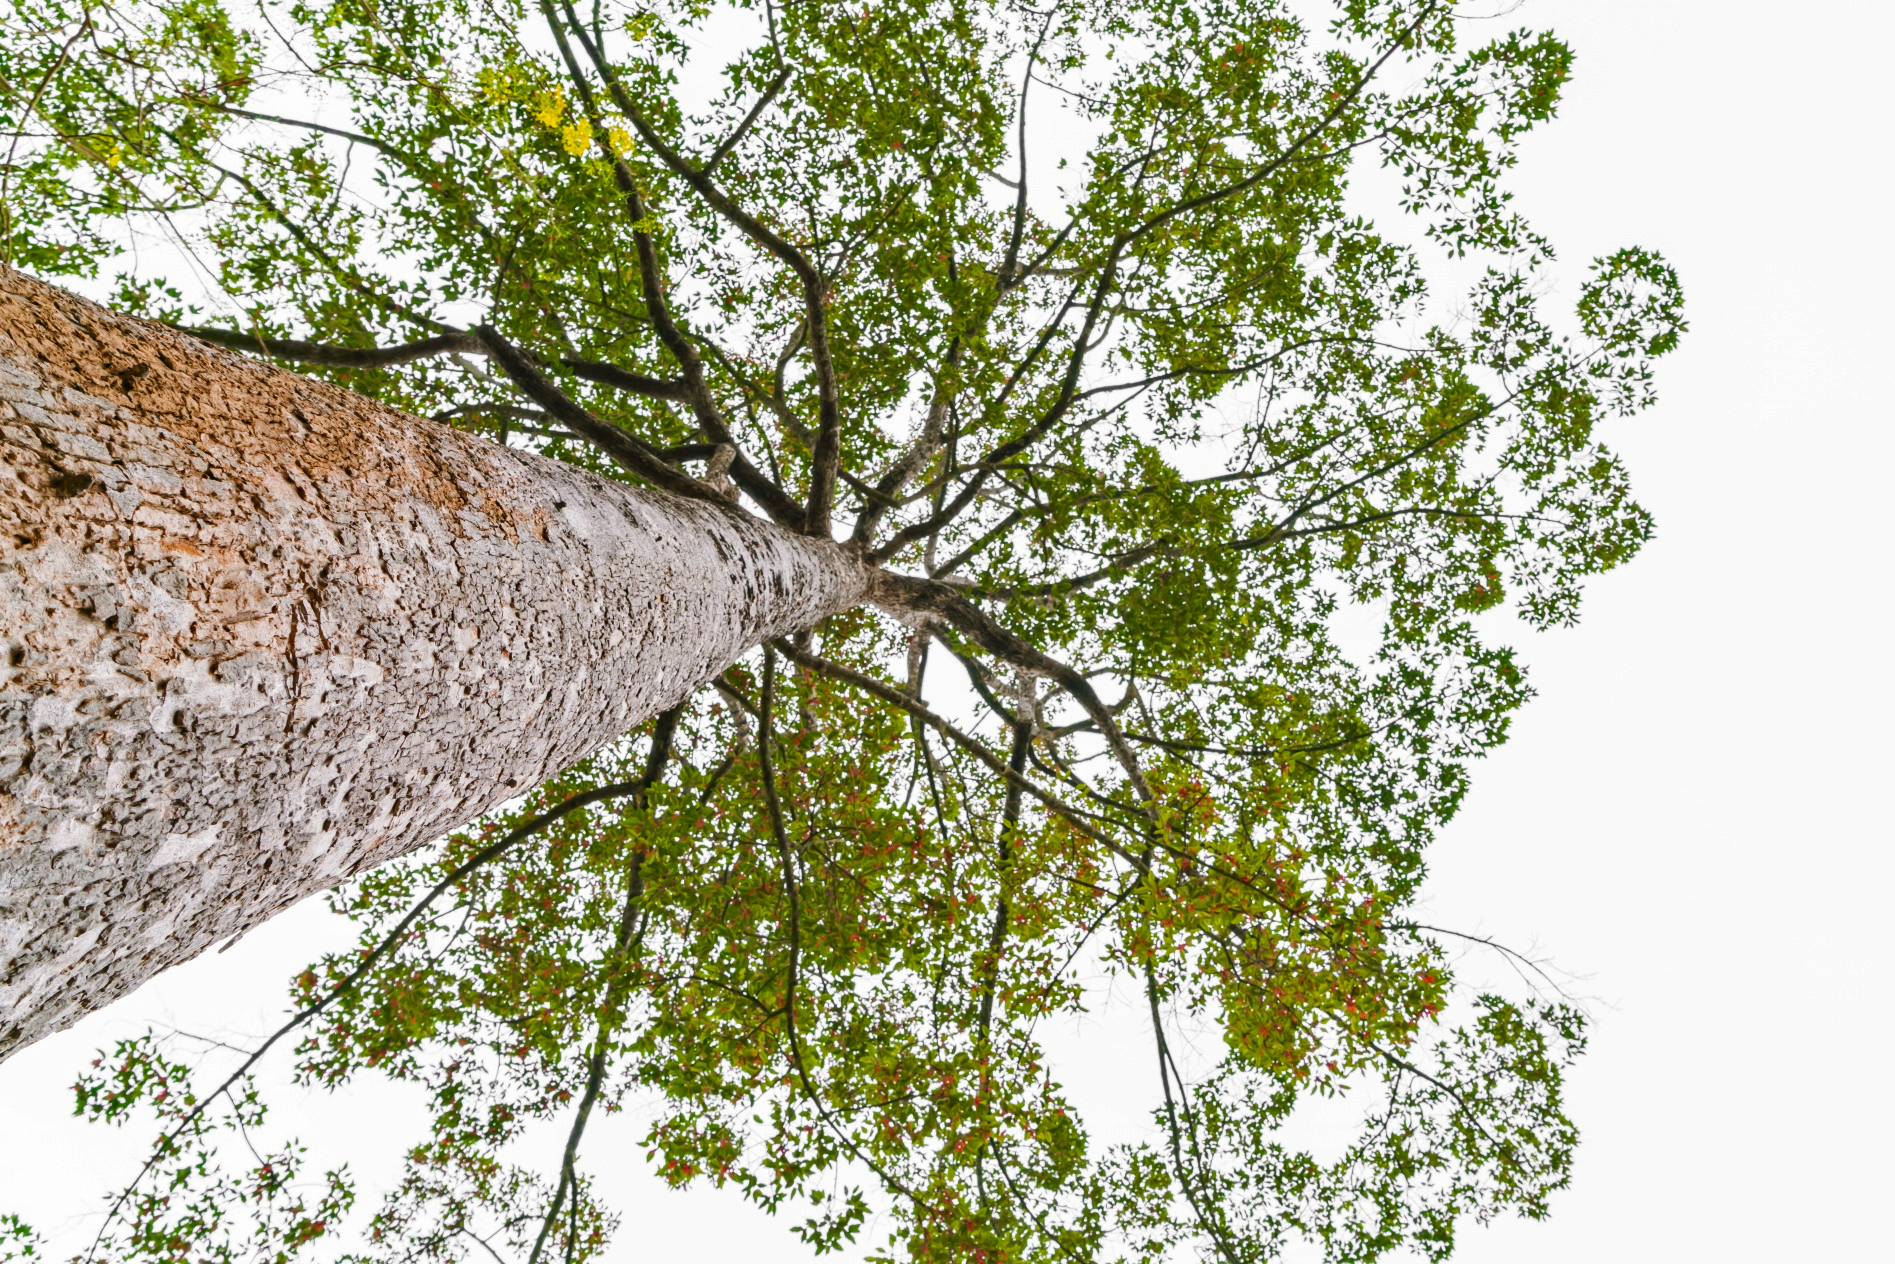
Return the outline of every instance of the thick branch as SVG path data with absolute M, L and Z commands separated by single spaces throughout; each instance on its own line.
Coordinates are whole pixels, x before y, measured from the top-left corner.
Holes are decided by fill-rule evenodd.
M 488 353 L 514 383 L 553 418 L 606 453 L 624 468 L 663 490 L 694 499 L 709 500 L 727 508 L 729 503 L 717 490 L 666 463 L 659 453 L 635 436 L 594 416 L 573 400 L 541 373 L 528 357 L 490 326 L 481 326 L 475 331 Z
M 579 378 L 630 393 L 657 399 L 685 401 L 690 393 L 689 383 L 658 379 L 628 371 L 611 364 L 574 357 L 563 357 L 560 363 Z
M 1013 665 L 1060 683 L 1095 721 L 1141 802 L 1148 806 L 1155 800 L 1139 761 L 1112 714 L 1085 677 L 1075 669 L 1048 656 L 1000 625 L 946 584 L 878 571 L 874 576 L 869 599 L 894 608 L 939 615 L 972 638 L 976 644 Z
M 963 342 L 956 336 L 949 349 L 944 376 L 946 380 L 938 384 L 920 434 L 865 496 L 865 503 L 853 529 L 852 538 L 857 545 L 868 545 L 887 510 L 896 503 L 895 498 L 913 475 L 941 446 L 948 409 L 952 400 L 951 383 L 958 374 L 963 352 Z
M 270 338 L 256 333 L 207 327 L 173 326 L 184 333 L 233 350 L 258 352 L 282 359 L 327 366 L 355 368 L 385 367 L 456 352 L 485 352 L 475 334 L 452 333 L 389 347 L 354 348 L 322 344 L 303 340 Z

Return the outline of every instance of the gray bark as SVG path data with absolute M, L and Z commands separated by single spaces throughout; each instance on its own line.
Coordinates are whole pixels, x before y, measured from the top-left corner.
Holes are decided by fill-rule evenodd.
M 628 487 L 557 462 L 510 450 L 104 309 L 0 267 L 0 1058 L 302 898 L 431 840 L 582 757 L 645 717 L 678 701 L 753 645 L 859 603 L 868 575 L 831 542 L 792 535 L 734 509 Z

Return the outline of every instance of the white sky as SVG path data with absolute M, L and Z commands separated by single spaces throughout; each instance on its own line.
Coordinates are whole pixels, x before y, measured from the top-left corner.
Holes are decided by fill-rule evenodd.
M 1433 854 L 1431 920 L 1538 947 L 1596 997 L 1594 1046 L 1572 1079 L 1572 1108 L 1585 1134 L 1574 1180 L 1549 1221 L 1467 1229 L 1457 1259 L 1475 1264 L 1669 1260 L 1888 1259 L 1880 1206 L 1895 1172 L 1885 1137 L 1895 1130 L 1885 900 L 1895 877 L 1882 775 L 1891 754 L 1886 490 L 1895 455 L 1891 394 L 1890 111 L 1881 91 L 1895 9 L 1873 2 L 1788 5 L 1747 0 L 1533 0 L 1505 24 L 1551 25 L 1578 49 L 1577 77 L 1560 120 L 1529 144 L 1516 185 L 1522 210 L 1557 243 L 1571 273 L 1591 257 L 1634 242 L 1664 250 L 1683 276 L 1693 331 L 1661 371 L 1661 406 L 1613 432 L 1660 535 L 1628 569 L 1595 583 L 1579 629 L 1519 640 L 1539 691 L 1504 750 L 1477 770 L 1471 802 Z M 145 1136 L 116 1136 L 70 1119 L 69 1083 L 95 1047 L 155 1022 L 239 1037 L 272 1026 L 289 973 L 344 936 L 314 902 L 261 927 L 229 953 L 195 962 L 0 1067 L 0 1204 L 59 1234 L 80 1230 L 99 1193 L 128 1173 Z M 733 1195 L 668 1193 L 647 1174 L 625 1128 L 588 1138 L 592 1166 L 625 1216 L 614 1260 L 799 1261 L 808 1251 Z M 410 1102 L 366 1083 L 345 1098 L 296 1101 L 294 1126 L 318 1147 L 345 1149 L 360 1174 L 382 1171 L 422 1121 Z M 1086 1041 L 1102 1084 L 1116 1059 L 1113 1040 Z

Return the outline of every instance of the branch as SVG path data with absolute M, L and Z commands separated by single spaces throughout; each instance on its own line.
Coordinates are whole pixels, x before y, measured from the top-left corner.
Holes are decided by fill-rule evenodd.
M 1013 439 L 990 450 L 975 469 L 974 477 L 963 487 L 952 502 L 926 520 L 897 532 L 889 541 L 869 555 L 872 561 L 882 561 L 897 554 L 902 548 L 937 531 L 955 519 L 973 501 L 994 466 L 1032 447 L 1062 419 L 1076 398 L 1078 381 L 1087 355 L 1093 349 L 1092 336 L 1107 295 L 1116 277 L 1119 260 L 1128 239 L 1122 234 L 1114 242 L 1100 273 L 1081 329 L 1076 339 L 1058 394 L 1041 418 Z M 1075 302 L 1070 298 L 1028 356 L 1029 361 L 1043 351 Z M 1003 399 L 1018 377 L 1017 373 L 1000 392 Z
M 635 373 L 607 363 L 567 356 L 561 358 L 561 364 L 579 378 L 634 394 L 657 399 L 684 401 L 688 399 L 690 388 L 687 382 L 662 380 Z
M 559 389 L 527 357 L 490 326 L 482 325 L 475 331 L 490 356 L 522 391 L 572 432 L 599 447 L 623 467 L 658 488 L 691 499 L 709 501 L 727 509 L 732 505 L 714 488 L 667 464 L 657 451 L 633 435 L 594 416 Z
M 0 207 L 11 206 L 8 196 L 13 173 L 20 168 L 14 163 L 19 144 L 25 135 L 25 120 L 35 115 L 42 96 L 69 59 L 73 46 L 94 29 L 90 11 L 82 11 L 84 15 L 75 31 L 60 48 L 58 54 L 40 80 L 20 117 L 21 122 L 9 139 L 9 146 L 4 166 L 0 166 Z M 10 231 L 0 242 L 0 261 L 11 265 L 13 235 Z
M 1297 754 L 1318 754 L 1340 749 L 1365 741 L 1379 730 L 1371 729 L 1327 742 L 1279 747 L 1232 747 L 1176 741 L 1138 732 L 1127 730 L 1126 735 L 1129 740 L 1156 746 L 1169 752 L 1183 754 L 1211 754 L 1258 760 L 1279 760 L 1282 756 Z
M 808 339 L 818 390 L 820 424 L 813 452 L 810 494 L 801 529 L 811 535 L 828 535 L 840 450 L 840 411 L 836 379 L 828 341 L 824 296 L 828 284 L 814 264 L 799 250 L 740 207 L 712 181 L 707 171 L 694 166 L 664 141 L 634 101 L 568 3 L 563 4 L 568 22 L 617 107 L 664 166 L 681 178 L 717 213 L 795 273 L 804 291 Z
M 777 523 L 800 532 L 806 521 L 805 512 L 743 454 L 710 393 L 699 355 L 671 316 L 665 292 L 664 277 L 651 233 L 641 226 L 649 223 L 648 210 L 635 178 L 623 158 L 613 150 L 589 82 L 585 78 L 550 2 L 542 3 L 542 13 L 555 40 L 591 125 L 600 150 L 610 167 L 630 217 L 641 282 L 641 293 L 656 335 L 683 369 L 686 389 L 684 397 L 705 436 L 714 443 L 730 445 L 736 453 L 728 472 L 733 481 Z M 588 51 L 595 47 L 568 7 L 567 13 Z M 625 97 L 621 87 L 614 100 Z
M 389 347 L 351 348 L 294 339 L 278 339 L 246 331 L 174 325 L 174 329 L 202 340 L 234 350 L 259 352 L 276 358 L 318 365 L 353 368 L 385 367 L 456 352 L 484 353 L 485 349 L 475 335 L 457 332 Z
M 391 314 L 425 328 L 448 333 L 460 332 L 453 326 L 428 316 L 409 305 L 387 295 L 366 282 L 353 268 L 347 267 L 312 237 L 307 230 L 293 220 L 252 181 L 240 171 L 233 171 L 201 155 L 196 155 L 197 159 L 226 179 L 242 185 L 257 201 L 270 217 L 327 269 L 332 276 L 350 290 Z M 172 131 L 159 127 L 158 131 L 184 150 L 184 142 Z M 168 213 L 168 209 L 154 204 L 143 209 Z
M 1304 527 L 1275 526 L 1257 535 L 1205 546 L 1204 552 L 1249 551 L 1298 539 L 1363 529 L 1405 517 L 1445 518 L 1494 524 L 1510 519 L 1555 522 L 1559 520 L 1532 514 L 1487 513 L 1436 506 L 1412 506 L 1364 515 L 1350 520 L 1318 522 Z M 1061 597 L 1125 573 L 1131 567 L 1157 556 L 1175 557 L 1183 554 L 1174 537 L 1164 536 L 1116 555 L 1104 566 L 1078 576 L 1036 584 L 985 586 L 975 589 L 981 597 L 1018 598 Z M 995 532 L 990 532 L 941 569 L 945 572 L 964 562 L 980 545 L 986 544 Z M 1285 520 L 1293 522 L 1309 510 L 1307 504 Z M 995 531 L 1014 523 L 1012 518 Z M 1314 503 L 1326 503 L 1333 495 Z
M 939 615 L 971 637 L 976 644 L 1017 667 L 1054 680 L 1068 691 L 1100 728 L 1102 734 L 1150 818 L 1154 797 L 1136 756 L 1111 713 L 1083 674 L 1047 655 L 1004 628 L 946 584 L 877 570 L 872 574 L 871 601 L 898 609 Z
M 1249 373 L 1274 364 L 1285 356 L 1325 339 L 1309 337 L 1285 345 L 1276 351 L 1233 366 L 1208 366 L 1188 365 L 1135 380 L 1092 387 L 1078 394 L 1076 400 L 1089 399 L 1096 395 L 1144 389 L 1156 385 L 1190 376 L 1222 377 Z M 1359 341 L 1352 339 L 1342 339 L 1341 341 Z
M 1128 243 L 1144 237 L 1172 219 L 1223 200 L 1254 187 L 1285 166 L 1343 115 L 1387 62 L 1408 46 L 1408 40 L 1440 5 L 1437 0 L 1423 6 L 1417 16 L 1383 54 L 1365 70 L 1355 83 L 1318 122 L 1308 129 L 1285 150 L 1248 177 L 1181 202 L 1152 215 L 1129 233 Z
M 1288 540 L 1368 528 L 1403 517 L 1422 517 L 1445 518 L 1494 524 L 1510 520 L 1549 522 L 1564 526 L 1558 519 L 1535 514 L 1492 512 L 1488 513 L 1435 506 L 1411 506 L 1364 515 L 1356 519 L 1319 522 L 1306 527 L 1275 530 L 1253 537 L 1229 542 L 1218 547 L 1231 550 L 1248 550 Z
M 1007 878 L 1011 863 L 1011 842 L 1017 829 L 1022 801 L 1021 787 L 1032 730 L 1031 723 L 1015 722 L 1008 766 L 1012 775 L 1008 781 L 997 847 L 997 889 L 995 919 L 989 935 L 989 961 L 983 981 L 979 1017 L 980 1040 L 984 1045 L 988 1039 L 1000 965 L 1000 959 L 1010 914 L 1006 888 Z
M 319 132 L 352 142 L 362 144 L 400 160 L 411 169 L 420 165 L 413 154 L 367 135 L 315 122 L 257 112 L 229 105 L 206 98 L 192 96 L 187 93 L 185 97 L 194 104 L 225 115 Z
M 766 89 L 763 95 L 731 134 L 712 154 L 703 164 L 701 169 L 707 177 L 715 168 L 739 143 L 787 82 L 793 72 L 789 66 L 784 66 Z
M 1492 404 L 1475 410 L 1460 420 L 1428 436 L 1424 440 L 1385 462 L 1337 486 L 1325 495 L 1307 499 L 1284 519 L 1279 529 L 1288 530 L 1305 515 L 1356 488 L 1396 469 L 1465 430 L 1475 422 L 1491 416 L 1494 411 Z
M 1499 953 L 1528 985 L 1538 992 L 1540 985 L 1527 978 L 1522 966 L 1531 971 L 1565 1003 L 1575 1005 L 1581 1003 L 1565 987 L 1548 972 L 1546 960 L 1533 958 L 1493 938 L 1433 925 L 1409 921 L 1391 921 L 1386 924 L 1387 929 L 1441 934 L 1483 945 Z
M 865 504 L 855 523 L 851 538 L 858 546 L 868 545 L 887 510 L 897 503 L 895 498 L 913 475 L 941 446 L 947 413 L 952 397 L 946 386 L 938 385 L 920 433 L 871 490 L 865 492 Z M 963 342 L 957 335 L 952 342 L 946 359 L 945 376 L 951 379 L 959 370 L 963 352 Z
M 1199 1224 L 1210 1234 L 1220 1256 L 1229 1264 L 1238 1264 L 1238 1257 L 1229 1244 L 1221 1227 L 1215 1223 L 1200 1200 L 1196 1182 L 1187 1171 L 1182 1150 L 1177 1102 L 1173 1098 L 1172 1081 L 1175 1065 L 1163 1029 L 1156 976 L 1152 962 L 1145 962 L 1146 988 L 1159 1065 L 1171 1154 L 1176 1175 Z M 1196 1143 L 1195 1126 L 1192 1128 L 1192 1158 L 1202 1168 L 1203 1162 Z M 1180 1097 L 1186 1092 L 1183 1078 L 1178 1076 L 1178 1088 Z M 1191 1122 L 1188 1099 L 1185 1104 L 1186 1121 Z
M 579 1196 L 575 1168 L 579 1144 L 601 1090 L 612 1030 L 622 1019 L 627 986 L 622 974 L 609 978 L 597 1035 L 589 1058 L 586 1087 L 567 1138 L 558 1184 L 527 1264 L 537 1264 L 569 1189 L 576 1220 Z M 635 853 L 614 945 L 607 957 L 604 968 L 615 967 L 642 934 L 642 923 L 637 916 L 644 892 L 643 867 L 645 852 L 640 850 Z M 645 807 L 645 793 L 656 783 L 669 759 L 676 728 L 685 706 L 681 705 L 660 714 L 644 770 L 637 783 L 638 806 Z
M 775 659 L 772 645 L 766 643 L 760 703 L 758 743 L 760 774 L 788 903 L 788 965 L 782 1014 L 794 1067 L 806 1095 L 834 1137 L 894 1191 L 903 1195 L 924 1211 L 932 1211 L 926 1200 L 863 1150 L 835 1119 L 809 1073 L 794 1013 L 800 954 L 800 895 L 770 754 L 772 738 L 771 714 L 774 697 Z
M 853 686 L 903 710 L 979 760 L 985 766 L 1065 820 L 1070 827 L 1141 871 L 1149 867 L 1143 859 L 1094 830 L 1084 818 L 1091 816 L 1042 788 L 1022 774 L 1015 775 L 1006 763 L 980 742 L 897 688 L 825 658 L 796 648 L 784 639 L 771 642 L 777 650 L 808 669 Z
M 1261 183 L 1293 159 L 1345 112 L 1379 71 L 1406 44 L 1406 40 L 1439 5 L 1429 3 L 1388 50 L 1370 66 L 1327 114 L 1276 158 L 1245 179 L 1176 204 L 1147 218 L 1139 225 L 1116 236 L 1104 259 L 1085 324 L 1077 338 L 1059 394 L 1042 418 L 1019 437 L 995 449 L 950 505 L 925 521 L 904 529 L 870 556 L 876 562 L 894 556 L 900 549 L 941 529 L 961 513 L 973 499 L 986 477 L 984 467 L 1010 457 L 1036 443 L 1063 417 L 1075 400 L 1077 383 L 1105 297 L 1125 250 L 1173 218 L 1235 195 Z M 1053 323 L 1055 328 L 1072 305 L 1070 301 Z M 1044 335 L 1029 360 L 1043 349 L 1047 339 Z
M 786 919 L 788 956 L 783 1014 L 789 1039 L 794 1044 L 799 1039 L 795 1023 L 795 997 L 800 955 L 800 896 L 777 784 L 771 748 L 773 740 L 772 717 L 775 683 L 775 652 L 766 643 L 760 695 L 758 745 L 760 779 L 763 787 L 765 804 L 777 850 L 788 910 Z M 802 1077 L 810 1097 L 820 1105 L 820 1100 L 804 1069 Z
M 421 313 L 407 304 L 382 293 L 366 282 L 315 240 L 307 230 L 293 220 L 253 181 L 241 171 L 234 171 L 196 152 L 174 131 L 160 126 L 155 129 L 171 140 L 182 151 L 194 154 L 204 165 L 237 182 L 260 204 L 270 217 L 327 268 L 333 276 L 345 286 L 383 309 L 423 327 L 448 334 L 460 332 L 452 326 Z M 123 96 L 101 82 L 100 87 L 121 104 L 129 106 Z
M 1027 154 L 1027 99 L 1030 86 L 1034 79 L 1034 67 L 1060 5 L 1056 4 L 1049 8 L 1042 29 L 1029 53 L 1020 91 L 1017 124 L 1017 144 L 1019 153 L 1017 190 L 1007 250 L 1001 267 L 996 274 L 996 289 L 1003 293 L 1017 284 L 1022 277 L 1016 276 L 1027 214 L 1028 189 Z

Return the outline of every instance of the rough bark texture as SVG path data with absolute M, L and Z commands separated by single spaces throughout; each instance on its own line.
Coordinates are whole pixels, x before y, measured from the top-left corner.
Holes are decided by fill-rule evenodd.
M 500 447 L 106 310 L 0 267 L 0 1057 L 120 996 L 154 974 L 344 878 L 423 844 L 537 782 L 688 693 L 751 646 L 859 602 L 866 577 L 840 550 L 717 506 L 629 488 L 565 465 Z

